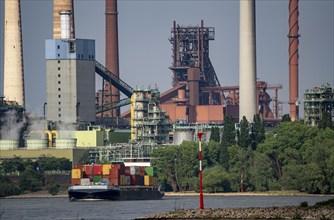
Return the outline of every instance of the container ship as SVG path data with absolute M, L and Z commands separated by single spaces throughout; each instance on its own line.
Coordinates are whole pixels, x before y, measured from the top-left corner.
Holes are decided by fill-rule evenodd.
M 76 165 L 74 169 L 72 169 L 71 176 L 71 185 L 68 190 L 68 194 L 70 201 L 93 199 L 100 200 L 159 200 L 163 198 L 164 194 L 158 187 L 157 177 L 154 176 L 153 167 L 133 166 L 125 166 L 124 163 L 114 163 L 112 164 L 100 164 L 80 165 Z

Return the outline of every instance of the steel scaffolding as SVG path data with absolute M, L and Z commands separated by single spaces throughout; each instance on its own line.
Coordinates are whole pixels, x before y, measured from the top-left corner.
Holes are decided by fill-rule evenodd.
M 313 126 L 314 126 L 318 125 L 319 121 L 322 116 L 324 112 L 329 112 L 331 115 L 333 119 L 334 115 L 334 89 L 329 86 L 331 85 L 328 84 L 324 85 L 320 86 L 322 87 L 315 87 L 314 89 L 306 90 L 303 101 L 304 101 L 304 122 Z

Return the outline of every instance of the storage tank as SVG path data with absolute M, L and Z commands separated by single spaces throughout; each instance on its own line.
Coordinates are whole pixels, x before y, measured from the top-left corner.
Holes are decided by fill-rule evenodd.
M 193 141 L 194 131 L 192 130 L 182 130 L 180 131 L 174 131 L 173 137 L 174 143 L 174 145 L 178 145 L 182 144 L 183 141 Z
M 0 150 L 15 150 L 19 148 L 19 141 L 17 140 L 0 140 Z
M 77 139 L 73 138 L 68 138 L 64 139 L 56 139 L 56 149 L 71 149 L 76 148 L 76 145 Z
M 47 139 L 30 139 L 26 140 L 26 146 L 28 150 L 45 149 L 47 149 L 48 141 Z

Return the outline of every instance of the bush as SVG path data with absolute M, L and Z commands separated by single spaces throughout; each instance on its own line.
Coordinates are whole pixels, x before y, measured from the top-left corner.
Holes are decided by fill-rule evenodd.
M 4 197 L 14 195 L 20 194 L 20 192 L 19 188 L 18 188 L 12 184 L 12 182 L 6 178 L 0 177 L 0 197 Z
M 21 191 L 29 190 L 34 192 L 39 190 L 43 187 L 44 183 L 44 177 L 38 172 L 31 168 L 27 168 L 29 169 L 25 170 L 20 178 L 20 183 L 19 183 Z
M 49 194 L 53 195 L 53 196 L 58 194 L 59 190 L 59 185 L 57 184 L 52 184 L 49 189 L 49 191 L 48 189 Z

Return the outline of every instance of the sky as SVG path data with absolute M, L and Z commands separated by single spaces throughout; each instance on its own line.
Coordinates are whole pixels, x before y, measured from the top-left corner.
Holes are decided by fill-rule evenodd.
M 239 0 L 118 0 L 118 9 L 120 78 L 133 87 L 142 86 L 157 85 L 162 93 L 171 87 L 172 79 L 172 73 L 169 68 L 172 62 L 172 52 L 169 40 L 171 28 L 174 20 L 181 25 L 198 25 L 204 19 L 204 26 L 215 27 L 215 40 L 210 42 L 210 58 L 221 85 L 226 86 L 238 85 L 239 77 Z M 301 103 L 300 112 L 303 118 L 303 108 L 302 101 L 305 90 L 320 86 L 325 83 L 334 84 L 334 54 L 334 0 L 299 0 L 299 7 L 299 73 L 299 99 Z M 257 76 L 258 80 L 265 81 L 272 85 L 281 84 L 284 88 L 279 91 L 279 100 L 287 103 L 289 94 L 288 51 L 288 0 L 256 0 L 256 30 Z M 39 115 L 43 115 L 43 104 L 46 100 L 46 84 L 45 39 L 52 39 L 53 0 L 21 0 L 21 10 L 23 34 L 23 48 L 26 100 L 26 107 L 29 112 L 33 112 Z M 96 49 L 96 60 L 103 64 L 105 63 L 105 29 L 104 0 L 74 0 L 76 38 L 95 39 Z M 3 95 L 3 47 L 4 25 L 4 0 L 0 0 L 0 40 L 0 77 L 0 95 Z M 96 89 L 101 89 L 103 80 L 97 75 L 96 80 Z M 282 114 L 288 113 L 290 108 L 287 104 L 283 104 Z

